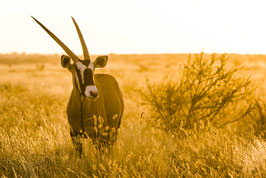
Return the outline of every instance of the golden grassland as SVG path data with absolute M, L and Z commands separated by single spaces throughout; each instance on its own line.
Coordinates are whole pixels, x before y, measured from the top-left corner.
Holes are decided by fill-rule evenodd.
M 108 73 L 116 77 L 122 90 L 125 102 L 125 112 L 119 132 L 118 140 L 114 146 L 114 152 L 110 155 L 104 155 L 99 159 L 96 155 L 96 151 L 89 139 L 83 140 L 84 152 L 82 158 L 78 157 L 73 147 L 69 132 L 69 128 L 65 111 L 72 87 L 72 81 L 71 74 L 65 69 L 61 67 L 59 55 L 51 55 L 1 54 L 0 60 L 0 176 L 5 177 L 101 177 L 109 176 L 118 177 L 223 177 L 266 177 L 266 143 L 264 138 L 253 136 L 252 129 L 244 135 L 236 135 L 231 133 L 232 127 L 226 130 L 212 128 L 206 132 L 191 134 L 183 138 L 176 138 L 172 135 L 152 126 L 149 121 L 149 110 L 146 106 L 141 104 L 138 90 L 143 90 L 147 78 L 152 82 L 159 82 L 166 77 L 173 79 L 178 77 L 178 69 L 188 59 L 188 54 L 160 54 L 122 55 L 110 54 L 107 66 L 103 69 L 97 69 L 96 73 Z M 265 98 L 266 84 L 266 55 L 247 55 L 227 54 L 231 65 L 244 65 L 251 75 L 258 95 Z

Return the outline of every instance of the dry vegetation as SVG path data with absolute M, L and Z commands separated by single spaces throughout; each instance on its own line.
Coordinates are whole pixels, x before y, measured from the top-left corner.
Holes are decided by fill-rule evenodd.
M 69 133 L 69 126 L 67 122 L 65 110 L 72 86 L 71 74 L 60 66 L 60 55 L 42 55 L 10 54 L 0 56 L 0 176 L 5 177 L 101 177 L 109 176 L 126 177 L 257 177 L 265 177 L 266 163 L 265 123 L 266 55 L 239 55 L 229 54 L 226 63 L 228 67 L 221 73 L 217 74 L 213 73 L 214 77 L 223 77 L 234 66 L 246 65 L 246 68 L 237 71 L 231 81 L 224 85 L 222 90 L 215 88 L 205 95 L 198 101 L 200 93 L 196 93 L 194 87 L 199 84 L 196 75 L 184 75 L 186 71 L 183 65 L 192 66 L 187 62 L 188 54 L 136 55 L 109 55 L 109 62 L 105 69 L 101 69 L 96 72 L 109 73 L 115 76 L 119 82 L 124 94 L 125 106 L 125 112 L 119 133 L 118 140 L 111 155 L 105 155 L 100 159 L 95 156 L 95 150 L 90 140 L 84 140 L 84 152 L 82 159 L 78 157 L 74 150 Z M 223 127 L 208 121 L 204 114 L 210 110 L 192 110 L 191 115 L 176 108 L 189 108 L 196 99 L 196 106 L 212 106 L 215 112 L 223 99 L 215 96 L 227 96 L 221 92 L 234 90 L 237 84 L 241 84 L 238 95 L 243 96 L 231 102 L 219 111 L 215 118 L 222 122 Z M 161 101 L 166 103 L 158 107 L 165 107 L 163 115 L 160 115 L 154 106 L 153 101 Z M 177 105 L 178 100 L 171 102 L 171 96 L 187 101 L 186 105 Z M 185 81 L 186 90 L 172 90 L 181 86 L 179 81 Z M 248 110 L 251 105 L 253 109 L 241 119 L 237 119 Z M 200 55 L 207 61 L 211 61 L 211 55 Z M 186 127 L 186 122 L 189 118 L 193 118 L 193 123 Z M 164 93 L 168 96 L 170 100 L 164 101 Z M 171 91 L 182 91 L 183 95 L 176 93 Z M 177 104 L 173 107 L 166 107 L 172 103 Z M 149 100 L 149 96 L 154 96 L 154 100 Z M 170 86 L 170 90 L 166 90 L 165 86 Z M 223 121 L 224 114 L 228 120 Z M 186 98 L 189 94 L 197 98 L 190 97 Z M 214 103 L 207 99 L 213 98 Z M 204 87 L 210 83 L 203 83 Z M 249 80 L 247 72 L 251 75 Z M 148 77 L 149 83 L 145 83 Z M 195 59 L 192 54 L 191 59 Z

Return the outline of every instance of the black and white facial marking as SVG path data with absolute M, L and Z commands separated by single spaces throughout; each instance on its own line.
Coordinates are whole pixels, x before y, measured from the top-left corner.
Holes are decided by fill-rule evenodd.
M 76 62 L 75 63 L 75 71 L 78 88 L 81 93 L 82 94 L 92 99 L 95 99 L 98 95 L 98 91 L 95 85 L 94 80 L 93 74 L 94 70 L 94 63 L 89 60 L 80 60 Z

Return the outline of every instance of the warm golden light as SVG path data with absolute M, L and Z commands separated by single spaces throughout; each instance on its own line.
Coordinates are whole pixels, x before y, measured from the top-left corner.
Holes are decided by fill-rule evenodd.
M 266 22 L 266 1 L 226 0 L 57 0 L 37 1 L 33 0 L 0 0 L 0 177 L 139 177 L 266 177 L 266 128 L 265 124 L 266 112 Z

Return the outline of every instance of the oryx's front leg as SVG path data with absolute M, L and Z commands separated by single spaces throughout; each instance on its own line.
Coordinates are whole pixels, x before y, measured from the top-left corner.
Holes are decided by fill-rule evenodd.
M 72 140 L 74 146 L 76 151 L 77 151 L 79 155 L 80 157 L 82 153 L 82 149 L 81 136 L 78 134 L 76 134 L 71 131 L 70 132 L 70 133 Z

